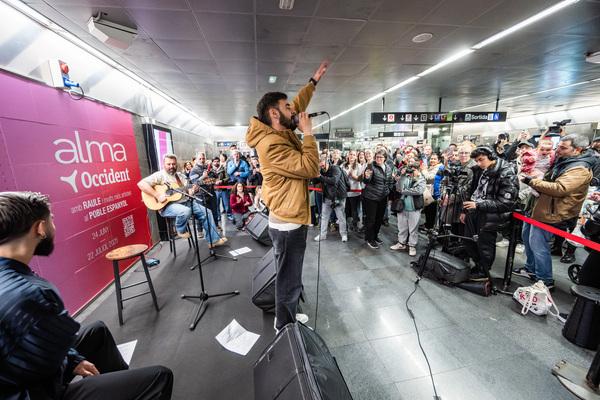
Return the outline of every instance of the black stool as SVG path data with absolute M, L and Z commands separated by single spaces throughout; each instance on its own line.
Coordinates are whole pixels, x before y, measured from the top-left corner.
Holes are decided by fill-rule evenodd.
M 122 247 L 113 250 L 106 254 L 106 258 L 113 262 L 113 267 L 116 290 L 117 305 L 119 321 L 120 325 L 123 325 L 123 315 L 122 317 L 123 302 L 149 293 L 152 295 L 154 305 L 157 311 L 159 311 L 157 300 L 145 258 L 144 253 L 148 248 L 148 246 L 144 244 L 136 244 Z M 119 261 L 125 260 L 139 256 L 146 276 L 147 280 L 124 286 L 121 286 L 119 268 Z M 127 298 L 122 298 L 122 290 L 139 285 L 147 282 L 150 290 Z
M 177 235 L 174 222 L 176 217 L 162 217 L 166 220 L 167 226 L 167 235 L 170 246 L 170 253 L 171 251 L 176 258 L 176 244 L 175 240 L 177 239 Z M 193 238 L 193 233 L 187 240 L 190 248 L 193 248 L 195 245 Z M 191 229 L 189 225 L 189 219 L 188 221 L 188 230 L 191 234 Z
M 592 350 L 596 350 L 600 344 L 600 289 L 581 285 L 575 285 L 571 287 L 571 293 L 576 296 L 576 301 L 571 311 L 563 328 L 562 333 L 565 338 L 576 345 Z

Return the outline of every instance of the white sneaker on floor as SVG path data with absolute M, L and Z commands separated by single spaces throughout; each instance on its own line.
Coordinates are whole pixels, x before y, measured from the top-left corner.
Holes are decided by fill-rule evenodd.
M 408 252 L 409 256 L 413 257 L 416 256 L 417 252 L 416 254 L 416 248 L 414 247 L 409 247 L 409 251 Z
M 515 252 L 519 254 L 523 254 L 524 252 L 524 245 L 522 244 L 517 244 L 516 247 Z
M 309 321 L 309 317 L 305 314 L 301 313 L 297 313 L 296 315 L 296 319 L 297 321 L 302 323 L 305 324 Z
M 319 241 L 326 240 L 326 236 L 317 235 L 314 239 L 314 241 L 318 241 L 317 242 Z
M 496 246 L 499 247 L 508 247 L 509 245 L 509 241 L 506 239 L 502 239 L 500 242 L 496 243 Z
M 407 249 L 407 247 L 406 245 L 399 242 L 391 246 L 390 247 L 391 250 L 395 250 L 398 251 L 398 250 L 403 251 Z
M 342 242 L 347 242 L 348 240 L 348 239 L 347 235 L 342 235 Z

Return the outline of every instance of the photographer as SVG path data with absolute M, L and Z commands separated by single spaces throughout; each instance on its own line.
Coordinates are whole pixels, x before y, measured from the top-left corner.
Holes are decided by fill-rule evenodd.
M 363 180 L 366 186 L 363 192 L 363 203 L 365 211 L 365 239 L 369 247 L 377 250 L 383 242 L 378 236 L 383 220 L 388 201 L 388 196 L 393 183 L 392 174 L 392 168 L 385 164 L 387 155 L 385 150 L 380 150 L 375 155 L 375 160 L 366 167 Z
M 327 236 L 327 223 L 331 215 L 332 209 L 335 213 L 338 220 L 340 234 L 343 242 L 347 242 L 347 227 L 345 213 L 345 206 L 347 194 L 347 189 L 345 181 L 344 173 L 339 166 L 329 161 L 326 155 L 320 155 L 320 177 L 315 180 L 322 182 L 323 198 L 320 234 L 313 239 L 316 241 L 325 240 Z
M 477 277 L 489 277 L 489 271 L 495 259 L 496 247 L 496 238 L 498 230 L 509 220 L 516 204 L 518 193 L 518 181 L 511 164 L 502 159 L 497 159 L 492 149 L 487 146 L 478 146 L 471 154 L 471 158 L 478 164 L 473 169 L 473 179 L 468 194 L 469 201 L 463 202 L 464 213 L 460 215 L 460 219 L 465 225 L 465 236 L 473 238 L 477 237 L 477 242 L 467 241 L 467 251 L 476 264 L 472 271 L 473 275 Z
M 395 177 L 396 181 L 396 191 L 401 195 L 394 203 L 393 211 L 397 211 L 398 242 L 390 247 L 391 250 L 406 250 L 408 245 L 409 256 L 416 256 L 416 248 L 418 240 L 418 227 L 423 205 L 423 192 L 425 191 L 426 183 L 424 178 L 419 170 L 420 166 L 418 162 L 413 162 L 406 167 L 400 170 L 400 175 Z
M 261 186 L 262 184 L 263 178 L 260 170 L 260 166 L 259 162 L 258 157 L 255 156 L 251 158 L 251 172 L 248 178 L 248 185 L 255 186 Z M 254 190 L 251 190 L 252 193 L 254 193 Z
M 500 133 L 498 136 L 496 143 L 494 145 L 494 150 L 497 158 L 499 158 L 506 159 L 506 152 L 508 149 L 510 145 L 509 144 L 509 134 L 507 133 Z

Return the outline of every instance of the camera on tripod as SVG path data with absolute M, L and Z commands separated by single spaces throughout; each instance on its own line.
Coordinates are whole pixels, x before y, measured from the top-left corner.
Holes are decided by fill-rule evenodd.
M 572 121 L 571 119 L 564 119 L 566 120 L 552 122 L 554 125 L 549 127 L 548 130 L 549 133 L 559 133 L 562 131 L 562 127 L 563 127 Z

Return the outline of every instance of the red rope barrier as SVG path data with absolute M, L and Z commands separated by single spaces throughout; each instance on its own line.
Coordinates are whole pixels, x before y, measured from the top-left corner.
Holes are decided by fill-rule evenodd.
M 570 233 L 556 228 L 552 226 L 535 220 L 518 213 L 513 212 L 513 217 L 520 220 L 564 238 L 578 243 L 597 251 L 600 251 L 600 244 Z

